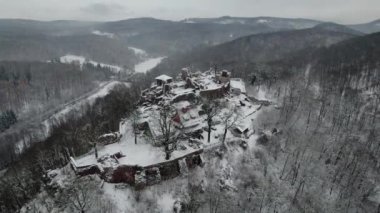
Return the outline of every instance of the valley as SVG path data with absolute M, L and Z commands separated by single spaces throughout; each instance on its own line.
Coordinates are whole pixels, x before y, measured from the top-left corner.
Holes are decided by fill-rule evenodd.
M 135 18 L 113 21 L 39 21 L 16 19 L 0 19 L 0 212 L 87 212 L 162 212 L 166 213 L 225 212 L 293 212 L 297 213 L 312 212 L 380 212 L 380 30 L 377 20 L 362 24 L 341 24 L 305 18 L 282 18 L 266 16 L 248 17 L 221 16 L 214 18 L 189 18 L 178 20 L 164 20 L 153 18 Z

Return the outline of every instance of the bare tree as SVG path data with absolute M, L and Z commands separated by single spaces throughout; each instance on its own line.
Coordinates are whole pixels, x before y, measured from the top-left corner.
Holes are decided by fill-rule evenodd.
M 137 144 L 137 137 L 139 133 L 138 122 L 140 118 L 140 111 L 138 110 L 134 110 L 136 111 L 132 112 L 131 116 L 132 124 L 134 135 L 135 144 Z
M 82 213 L 89 209 L 92 203 L 93 199 L 93 192 L 94 188 L 93 183 L 92 181 L 88 179 L 84 180 L 78 179 L 73 184 L 68 191 L 68 197 L 67 195 L 68 200 L 72 207 L 81 212 Z
M 207 124 L 208 126 L 208 136 L 207 141 L 210 142 L 211 133 L 213 124 L 213 119 L 220 111 L 220 103 L 215 101 L 209 101 L 211 102 L 207 102 L 203 105 L 202 106 L 202 110 L 205 112 Z
M 229 129 L 234 126 L 239 119 L 241 117 L 239 112 L 237 110 L 235 106 L 234 108 L 230 109 L 222 115 L 222 121 L 224 128 L 223 138 L 222 143 L 225 144 L 225 141 L 228 129 Z
M 175 130 L 173 127 L 172 122 L 172 118 L 174 115 L 173 111 L 170 106 L 163 106 L 161 110 L 160 109 L 159 125 L 159 129 L 162 136 L 162 143 L 164 146 L 166 156 L 165 157 L 166 160 L 169 160 L 170 158 L 171 153 L 174 151 L 175 145 L 176 140 L 173 137 Z

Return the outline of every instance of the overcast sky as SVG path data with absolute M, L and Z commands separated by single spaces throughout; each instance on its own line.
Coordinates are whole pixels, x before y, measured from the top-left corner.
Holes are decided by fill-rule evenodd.
M 234 16 L 243 16 L 247 17 L 266 16 L 308 18 L 317 19 L 327 21 L 332 21 L 344 24 L 368 22 L 380 18 L 380 0 L 0 0 L 0 18 L 22 18 L 44 20 L 60 20 L 65 19 L 88 20 L 104 21 L 109 20 L 117 20 L 138 17 L 152 17 L 164 19 L 178 20 L 190 17 L 215 17 L 227 15 Z

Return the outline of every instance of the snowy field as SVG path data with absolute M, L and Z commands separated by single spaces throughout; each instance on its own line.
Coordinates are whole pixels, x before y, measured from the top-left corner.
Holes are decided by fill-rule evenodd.
M 81 67 L 86 63 L 89 63 L 95 66 L 99 66 L 98 65 L 103 68 L 108 68 L 112 70 L 110 71 L 116 72 L 116 73 L 121 71 L 124 70 L 120 67 L 119 66 L 102 63 L 97 62 L 92 60 L 89 60 L 82 56 L 67 54 L 67 55 L 60 57 L 60 62 L 69 64 L 76 63 Z
M 146 56 L 147 56 L 147 52 L 144 50 L 137 48 L 133 47 L 129 47 L 130 50 L 134 51 L 135 55 Z
M 150 70 L 157 66 L 159 64 L 160 64 L 163 59 L 167 57 L 159 57 L 157 58 L 152 58 L 142 62 L 142 63 L 135 65 L 135 72 L 140 73 L 145 73 Z
M 128 122 L 122 125 L 122 129 L 120 132 L 123 136 L 120 142 L 112 144 L 99 148 L 98 152 L 99 156 L 110 155 L 114 154 L 118 152 L 122 152 L 126 157 L 119 158 L 119 163 L 123 165 L 133 165 L 146 166 L 158 163 L 165 162 L 165 154 L 162 147 L 152 146 L 151 142 L 144 137 L 138 137 L 138 141 L 136 145 L 134 142 L 134 135 L 132 125 L 130 122 Z M 81 166 L 97 164 L 97 160 L 94 154 L 92 153 L 78 159 L 76 159 L 77 166 Z M 196 150 L 186 145 L 187 150 L 175 150 L 172 154 L 172 159 L 176 158 L 181 157 L 192 152 Z
M 112 37 L 113 39 L 115 35 L 112 33 L 107 32 L 103 32 L 96 30 L 97 31 L 92 31 L 92 34 L 100 36 L 104 36 L 112 39 Z

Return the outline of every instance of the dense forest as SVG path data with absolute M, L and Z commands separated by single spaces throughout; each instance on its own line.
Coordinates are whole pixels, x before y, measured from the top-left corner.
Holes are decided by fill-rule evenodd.
M 266 73 L 270 72 L 279 75 L 283 73 L 278 71 L 279 69 L 284 70 L 291 71 L 292 67 L 299 65 L 301 63 L 307 63 L 311 60 L 311 54 L 320 47 L 327 47 L 335 43 L 357 36 L 357 33 L 343 26 L 337 25 L 327 24 L 325 25 L 318 25 L 314 28 L 291 31 L 285 31 L 246 36 L 233 41 L 207 48 L 201 48 L 169 58 L 155 68 L 155 72 L 168 73 L 175 73 L 183 67 L 189 67 L 194 70 L 205 70 L 217 65 L 219 69 L 225 69 L 233 71 L 235 77 L 244 77 L 247 73 L 258 72 Z
M 77 156 L 87 152 L 94 146 L 91 142 L 101 135 L 107 133 L 117 131 L 122 117 L 126 116 L 131 112 L 139 94 L 139 90 L 132 90 L 125 86 L 120 86 L 114 89 L 106 97 L 99 99 L 92 105 L 82 110 L 86 113 L 79 117 L 75 114 L 55 126 L 52 131 L 51 136 L 45 140 L 35 144 L 25 153 L 17 157 L 17 162 L 10 164 L 6 173 L 1 177 L 0 186 L 0 208 L 1 212 L 13 212 L 18 210 L 38 193 L 39 193 L 42 187 L 48 187 L 44 181 L 47 170 L 54 169 L 67 165 L 70 156 Z M 54 193 L 54 189 L 50 192 Z
M 12 110 L 20 118 L 25 118 L 32 114 L 38 114 L 50 108 L 66 102 L 98 86 L 96 81 L 106 81 L 113 73 L 107 68 L 96 67 L 88 63 L 82 70 L 79 66 L 56 63 L 28 62 L 0 62 L 0 111 Z
M 118 65 L 122 67 L 131 68 L 141 60 L 136 56 L 132 50 L 128 49 L 128 45 L 119 39 L 112 39 L 102 36 L 98 36 L 89 34 L 71 35 L 62 36 L 40 35 L 0 35 L 0 46 L 2 47 L 0 50 L 0 60 L 35 61 L 46 61 L 58 58 L 67 54 L 79 55 L 99 62 Z

